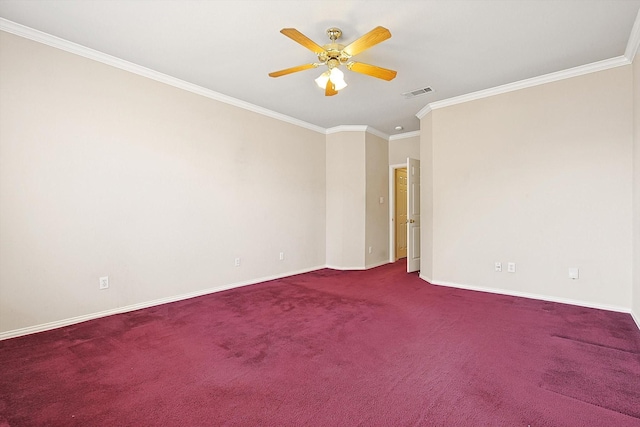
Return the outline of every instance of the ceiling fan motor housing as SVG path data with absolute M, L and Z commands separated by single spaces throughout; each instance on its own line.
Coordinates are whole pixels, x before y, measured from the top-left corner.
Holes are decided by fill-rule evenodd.
M 339 28 L 333 27 L 328 29 L 327 30 L 326 32 L 332 42 L 336 42 L 334 41 L 341 37 L 342 33 L 342 32 Z
M 346 47 L 344 45 L 336 43 L 331 43 L 323 46 L 324 51 L 318 55 L 318 58 L 321 63 L 329 63 L 329 61 L 334 60 L 339 62 L 335 65 L 344 64 L 350 57 L 347 53 L 342 50 Z
M 317 56 L 321 63 L 326 64 L 331 69 L 345 63 L 350 57 L 346 52 L 343 52 L 345 46 L 336 42 L 337 39 L 341 37 L 342 32 L 339 28 L 332 27 L 326 30 L 326 32 L 332 42 L 321 47 L 325 50 Z

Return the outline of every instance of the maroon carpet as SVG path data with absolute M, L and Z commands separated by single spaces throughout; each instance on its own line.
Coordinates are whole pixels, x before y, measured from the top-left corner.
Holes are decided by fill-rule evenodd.
M 405 271 L 401 262 L 367 271 L 345 272 L 323 270 L 79 324 L 56 330 L 0 342 L 0 426 L 207 426 L 216 425 L 281 426 L 640 426 L 640 333 L 629 315 L 546 302 L 432 286 Z

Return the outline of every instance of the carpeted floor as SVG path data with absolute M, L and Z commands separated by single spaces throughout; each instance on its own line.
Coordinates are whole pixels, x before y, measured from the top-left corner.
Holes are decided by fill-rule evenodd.
M 69 327 L 0 342 L 0 426 L 495 426 L 640 426 L 640 332 L 629 315 L 540 301 L 432 286 L 405 271 L 402 262 L 365 271 L 347 272 L 324 270 L 78 324 Z

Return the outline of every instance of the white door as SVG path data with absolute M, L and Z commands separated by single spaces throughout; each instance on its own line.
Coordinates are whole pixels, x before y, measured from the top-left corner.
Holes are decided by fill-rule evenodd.
M 408 223 L 407 216 L 407 167 L 395 169 L 395 219 L 396 223 L 395 232 L 395 260 L 407 257 L 407 227 Z
M 420 270 L 420 161 L 409 157 L 407 160 L 407 246 L 407 272 L 414 272 Z

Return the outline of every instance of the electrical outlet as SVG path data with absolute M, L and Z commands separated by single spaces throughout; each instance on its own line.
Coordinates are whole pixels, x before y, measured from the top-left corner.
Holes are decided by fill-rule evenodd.
M 241 258 L 237 257 L 234 262 L 234 266 L 239 267 L 241 263 Z
M 109 287 L 109 280 L 108 276 L 104 276 L 99 278 L 99 289 L 101 290 L 108 289 Z
M 498 272 L 502 272 L 502 263 L 500 262 L 495 262 L 495 271 Z
M 509 262 L 507 267 L 507 271 L 511 273 L 515 273 L 516 271 L 516 264 L 513 262 Z
M 368 253 L 371 254 L 372 252 L 372 246 L 369 246 L 368 249 Z
M 284 252 L 280 252 L 279 255 L 279 260 L 282 260 L 280 261 L 284 260 Z
M 579 269 L 577 268 L 569 268 L 568 275 L 570 279 L 574 280 L 579 279 Z

